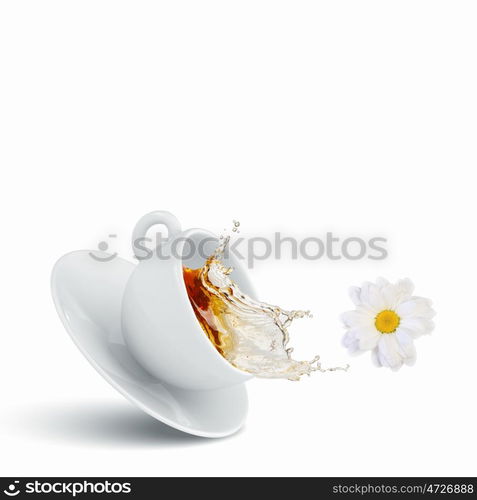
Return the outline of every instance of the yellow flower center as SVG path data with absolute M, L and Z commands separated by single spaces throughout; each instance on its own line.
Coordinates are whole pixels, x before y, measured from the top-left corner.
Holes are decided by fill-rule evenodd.
M 376 316 L 375 321 L 375 326 L 377 330 L 384 334 L 394 333 L 398 327 L 400 323 L 400 318 L 394 311 L 390 310 L 383 310 Z

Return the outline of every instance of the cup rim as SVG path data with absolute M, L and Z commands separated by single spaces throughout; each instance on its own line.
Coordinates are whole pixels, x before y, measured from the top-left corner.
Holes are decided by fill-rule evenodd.
M 231 369 L 231 371 L 243 377 L 253 378 L 253 374 L 236 367 L 223 356 L 219 352 L 209 339 L 203 330 L 196 316 L 189 298 L 187 291 L 183 274 L 183 270 L 182 259 L 176 258 L 173 261 L 175 273 L 179 278 L 181 294 L 185 299 L 187 303 L 187 309 L 195 325 L 200 331 L 201 342 L 207 345 L 212 354 L 220 359 L 226 369 Z M 204 229 L 198 228 L 191 228 L 180 233 L 174 237 L 174 240 L 179 239 L 186 239 L 194 234 L 201 233 L 218 241 L 219 241 L 219 237 L 213 233 Z M 234 269 L 239 269 L 244 274 L 246 274 L 238 261 L 234 260 Z M 179 254 L 182 252 L 185 241 L 181 241 L 177 250 Z M 253 291 L 254 292 L 252 284 L 251 286 Z

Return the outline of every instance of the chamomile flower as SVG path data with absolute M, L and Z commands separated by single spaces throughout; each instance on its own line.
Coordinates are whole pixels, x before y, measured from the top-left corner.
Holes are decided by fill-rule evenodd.
M 434 327 L 432 319 L 435 314 L 429 299 L 413 296 L 414 284 L 408 279 L 400 280 L 394 284 L 382 278 L 377 278 L 376 283 L 366 282 L 360 287 L 350 287 L 350 296 L 356 308 L 343 314 L 341 318 L 347 330 L 342 342 L 352 354 L 370 350 L 375 364 L 397 370 L 404 364 L 413 365 L 416 359 L 414 340 L 421 335 L 430 333 Z

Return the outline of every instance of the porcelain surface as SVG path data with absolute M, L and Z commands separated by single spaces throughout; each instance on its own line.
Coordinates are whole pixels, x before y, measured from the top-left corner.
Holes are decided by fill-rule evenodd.
M 59 315 L 66 329 L 78 348 L 98 372 L 114 387 L 135 405 L 153 417 L 174 428 L 195 435 L 207 437 L 223 437 L 236 432 L 244 423 L 248 408 L 246 388 L 243 383 L 211 390 L 190 390 L 179 388 L 155 377 L 145 370 L 134 358 L 126 344 L 121 324 L 121 314 L 122 298 L 128 281 L 137 265 L 117 257 L 111 258 L 104 252 L 83 250 L 64 255 L 55 265 L 52 276 L 52 294 Z

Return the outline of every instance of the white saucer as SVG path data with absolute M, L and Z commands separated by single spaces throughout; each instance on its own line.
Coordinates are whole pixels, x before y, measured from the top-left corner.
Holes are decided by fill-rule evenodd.
M 114 387 L 129 400 L 151 416 L 172 427 L 191 434 L 207 437 L 223 437 L 236 432 L 244 423 L 248 406 L 245 384 L 212 391 L 188 391 L 174 387 L 154 378 L 137 363 L 127 349 L 121 329 L 121 301 L 127 281 L 136 265 L 117 257 L 109 261 L 94 260 L 91 253 L 103 259 L 109 258 L 107 253 L 95 251 L 91 252 L 85 250 L 67 254 L 56 263 L 52 275 L 52 294 L 59 315 L 66 329 L 79 349 L 98 372 Z

